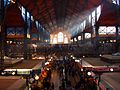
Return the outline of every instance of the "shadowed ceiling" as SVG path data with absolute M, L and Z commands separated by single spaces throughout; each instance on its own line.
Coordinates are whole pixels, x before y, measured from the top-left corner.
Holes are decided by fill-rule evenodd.
M 20 5 L 21 4 L 33 15 L 34 19 L 38 20 L 44 28 L 50 32 L 51 33 L 55 32 L 59 30 L 63 30 L 64 32 L 64 30 L 70 32 L 72 27 L 83 21 L 86 17 L 86 15 L 87 15 L 96 7 L 101 4 L 103 0 L 19 0 Z

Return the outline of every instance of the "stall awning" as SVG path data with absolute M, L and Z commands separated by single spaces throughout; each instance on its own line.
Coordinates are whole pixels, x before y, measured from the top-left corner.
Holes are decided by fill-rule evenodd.
M 101 14 L 99 19 L 97 23 L 98 26 L 120 26 L 120 13 L 119 9 L 120 7 L 112 3 L 110 3 L 106 1 L 103 3 Z
M 22 17 L 21 12 L 17 5 L 15 4 L 10 4 L 10 5 L 6 7 L 5 11 L 4 24 L 5 27 L 24 27 L 25 25 L 25 23 Z

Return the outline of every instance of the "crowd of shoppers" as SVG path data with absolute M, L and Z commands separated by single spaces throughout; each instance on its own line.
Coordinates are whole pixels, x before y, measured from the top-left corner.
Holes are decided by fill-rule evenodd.
M 60 84 L 59 82 L 60 87 L 59 85 L 59 90 L 97 90 L 97 86 L 93 78 L 92 77 L 88 77 L 86 74 L 86 72 L 80 70 L 82 69 L 79 67 L 79 63 L 76 63 L 75 60 L 67 59 L 66 61 L 65 57 L 63 60 L 57 60 L 53 61 L 53 62 L 50 68 L 47 72 L 47 76 L 44 79 L 42 83 L 42 88 L 40 89 L 33 89 L 36 90 L 56 90 L 55 87 L 55 83 L 56 85 L 55 81 L 54 84 L 51 79 L 51 76 L 52 72 L 56 71 L 59 76 Z M 56 78 L 55 76 L 54 78 Z

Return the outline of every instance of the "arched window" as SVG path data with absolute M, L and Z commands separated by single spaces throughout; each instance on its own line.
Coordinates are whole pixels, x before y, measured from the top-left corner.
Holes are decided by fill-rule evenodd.
M 64 36 L 62 32 L 59 32 L 58 35 L 58 42 L 63 42 L 63 40 Z
M 65 37 L 64 42 L 66 45 L 68 43 L 68 39 L 69 38 Z
M 57 44 L 57 38 L 53 38 L 53 44 Z

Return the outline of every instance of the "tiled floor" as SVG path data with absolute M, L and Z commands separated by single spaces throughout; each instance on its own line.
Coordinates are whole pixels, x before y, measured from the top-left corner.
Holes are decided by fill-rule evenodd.
M 52 71 L 51 78 L 51 82 L 55 83 L 54 84 L 54 90 L 59 90 L 59 86 L 61 85 L 60 80 L 59 73 L 56 71 Z

